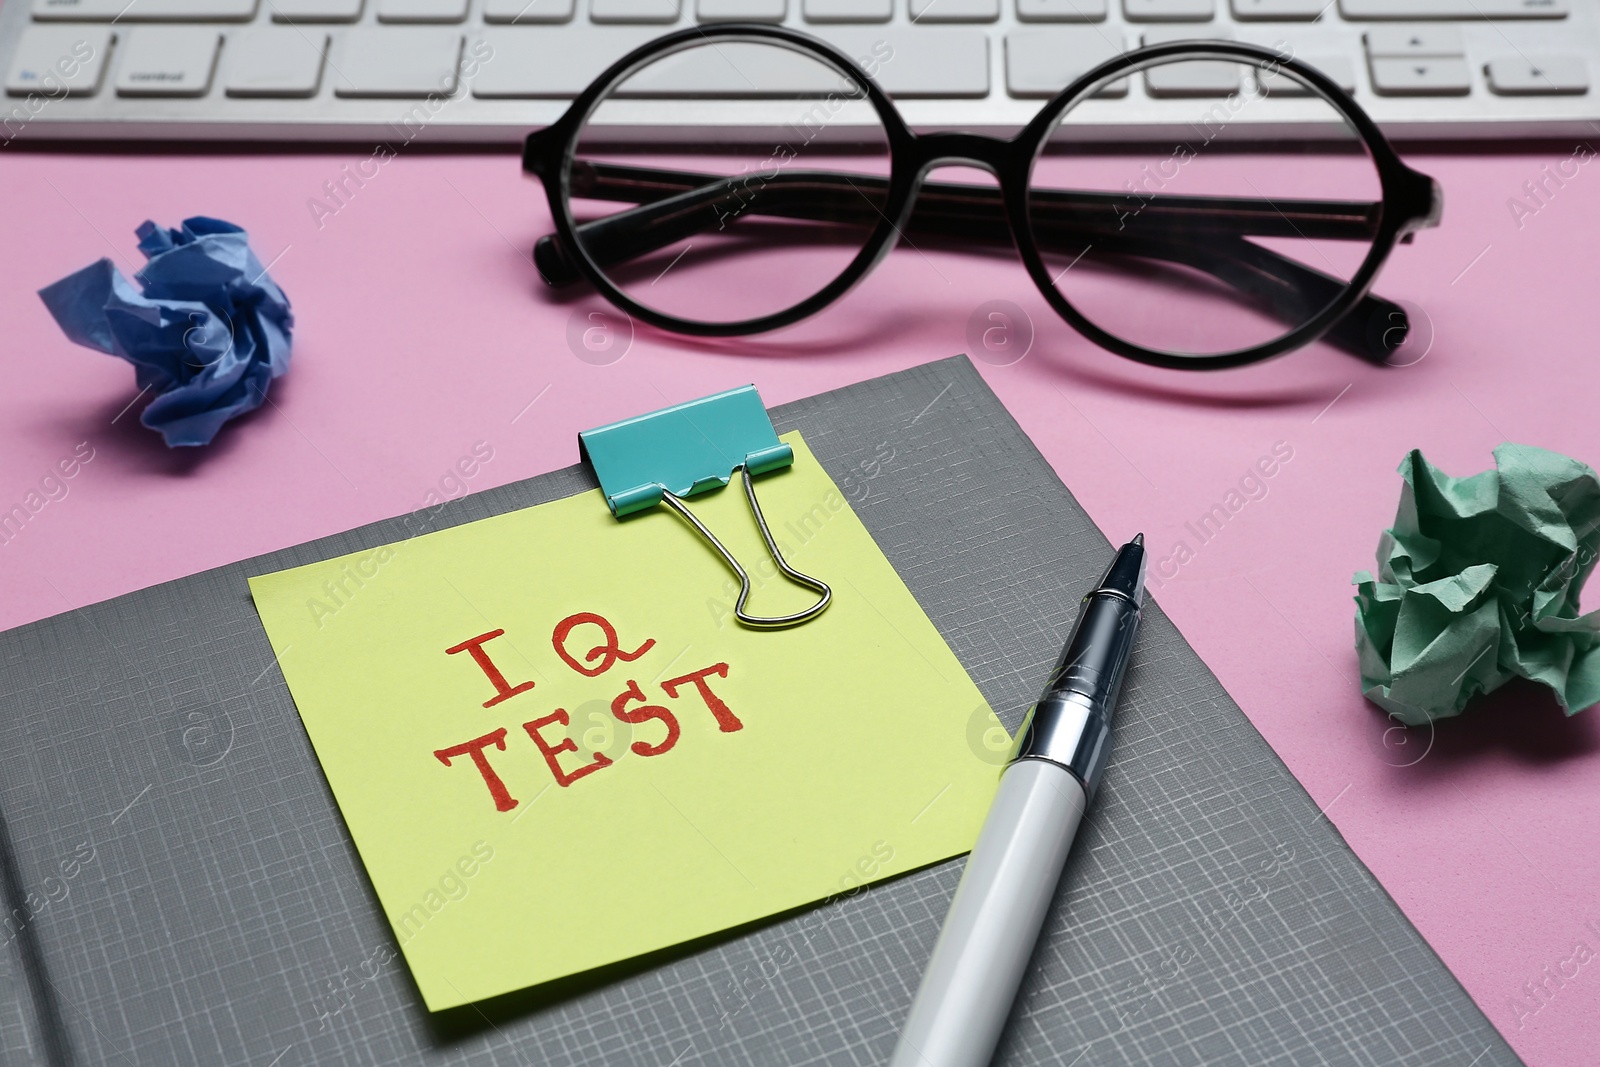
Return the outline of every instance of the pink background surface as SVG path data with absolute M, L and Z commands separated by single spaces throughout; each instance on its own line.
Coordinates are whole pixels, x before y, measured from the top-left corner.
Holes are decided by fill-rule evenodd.
M 541 287 L 523 253 L 548 226 L 542 196 L 509 155 L 401 155 L 319 227 L 306 204 L 342 167 L 369 154 L 100 157 L 6 152 L 0 160 L 0 198 L 8 214 L 0 277 L 0 509 L 9 509 L 84 440 L 95 457 L 0 553 L 3 628 L 422 506 L 478 440 L 495 455 L 467 485 L 472 492 L 574 462 L 579 429 L 753 380 L 771 405 L 968 349 L 967 319 L 984 300 L 1011 299 L 1038 328 L 1031 352 L 1015 365 L 978 367 L 1110 538 L 1144 530 L 1160 560 L 1183 537 L 1196 554 L 1155 586 L 1155 595 L 1256 724 L 1510 1042 L 1532 1065 L 1590 1065 L 1600 1044 L 1600 962 L 1589 962 L 1534 1015 L 1519 1014 L 1510 1001 L 1583 942 L 1600 949 L 1600 898 L 1600 738 L 1593 712 L 1567 721 L 1539 692 L 1520 688 L 1402 747 L 1384 743 L 1385 721 L 1360 698 L 1352 640 L 1351 572 L 1371 566 L 1378 533 L 1394 515 L 1400 457 L 1414 445 L 1455 475 L 1489 467 L 1494 445 L 1510 438 L 1600 462 L 1600 366 L 1594 342 L 1600 305 L 1600 173 L 1584 170 L 1519 229 L 1506 201 L 1570 147 L 1518 154 L 1411 157 L 1446 188 L 1445 226 L 1396 251 L 1379 291 L 1420 306 L 1435 335 L 1424 359 L 1402 369 L 1375 368 L 1323 347 L 1246 370 L 1197 377 L 1140 368 L 1095 349 L 1053 316 L 1015 261 L 900 249 L 842 304 L 786 334 L 710 344 L 639 330 L 624 358 L 604 367 L 577 359 L 567 341 L 569 318 L 604 306 L 590 296 L 558 304 Z M 33 291 L 103 254 L 136 267 L 133 228 L 147 217 L 169 225 L 199 212 L 238 221 L 293 301 L 298 321 L 294 368 L 262 411 L 227 429 L 209 451 L 170 452 L 136 421 L 131 368 L 63 339 Z M 1268 486 L 1204 546 L 1185 531 L 1280 441 L 1294 450 Z

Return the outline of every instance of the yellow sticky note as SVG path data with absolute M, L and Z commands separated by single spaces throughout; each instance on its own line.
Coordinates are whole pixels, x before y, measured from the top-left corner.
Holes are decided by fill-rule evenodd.
M 598 491 L 250 581 L 252 594 L 322 767 L 428 1008 L 449 1008 L 587 970 L 758 919 L 959 854 L 971 848 L 1000 771 L 987 741 L 999 727 L 971 680 L 797 433 L 794 467 L 756 481 L 769 523 L 792 564 L 833 584 L 835 601 L 817 620 L 784 631 L 750 631 L 732 617 L 736 587 L 726 567 L 680 518 L 661 507 L 619 523 Z M 756 574 L 750 610 L 769 615 L 800 609 L 815 595 L 776 576 L 738 485 L 691 499 L 697 513 Z

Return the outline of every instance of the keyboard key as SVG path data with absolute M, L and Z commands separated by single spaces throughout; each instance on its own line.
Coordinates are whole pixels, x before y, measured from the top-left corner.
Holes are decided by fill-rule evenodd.
M 892 15 L 894 0 L 803 0 L 802 10 L 804 19 L 811 22 L 888 22 Z
M 1375 91 L 1383 96 L 1465 96 L 1471 91 L 1471 73 L 1464 59 L 1443 57 L 1418 59 L 1374 58 L 1369 62 Z
M 1198 26 L 1173 26 L 1148 29 L 1141 33 L 1142 43 L 1146 46 L 1183 41 L 1210 40 L 1233 40 L 1233 35 L 1226 30 L 1215 30 L 1210 27 Z
M 680 8 L 679 0 L 591 0 L 591 19 L 597 23 L 672 23 L 678 19 Z
M 273 21 L 283 23 L 333 23 L 354 22 L 359 18 L 363 5 L 363 0 L 265 0 Z
M 1167 64 L 1146 70 L 1144 74 L 1147 93 L 1153 97 L 1164 98 L 1227 96 L 1240 90 L 1241 66 L 1230 63 L 1195 61 L 1187 61 Z
M 1465 44 L 1459 28 L 1449 25 L 1423 25 L 1374 26 L 1365 33 L 1368 55 L 1378 57 L 1465 56 Z
M 294 27 L 267 27 L 247 30 L 234 35 L 228 42 L 228 66 L 224 92 L 231 97 L 286 98 L 308 98 L 315 95 L 319 86 L 328 39 L 326 33 L 309 33 Z
M 837 89 L 840 77 L 834 70 L 800 53 L 750 42 L 729 42 L 668 56 L 631 77 L 618 95 L 675 98 L 804 95 L 819 97 Z M 978 30 L 906 28 L 892 36 L 879 31 L 834 30 L 822 35 L 852 57 L 872 57 L 887 48 L 890 58 L 873 62 L 880 86 L 892 96 L 967 97 L 988 95 L 988 35 Z
M 1226 96 L 1239 90 L 1243 65 L 1231 62 L 1195 60 L 1170 62 L 1144 71 L 1147 92 L 1154 97 L 1195 97 Z M 1187 40 L 1230 40 L 1232 35 L 1225 31 L 1214 32 L 1207 27 L 1184 28 L 1168 27 L 1144 31 L 1142 36 L 1145 46 Z
M 571 20 L 574 13 L 574 0 L 485 0 L 484 13 L 485 22 L 492 24 L 518 24 L 563 23 Z
M 485 31 L 483 39 L 492 49 L 493 61 L 483 64 L 471 87 L 474 96 L 481 99 L 568 98 L 576 96 L 619 57 L 659 35 L 653 28 L 592 27 L 553 48 L 549 29 L 496 29 Z
M 46 26 L 30 26 L 20 36 L 5 82 L 7 93 L 17 97 L 38 93 L 48 96 L 90 96 L 98 92 L 111 46 L 111 31 L 106 29 Z
M 210 84 L 220 43 L 220 35 L 215 29 L 190 27 L 148 27 L 132 30 L 121 45 L 121 58 L 115 84 L 118 96 L 200 97 L 206 94 Z
M 1348 19 L 1401 21 L 1431 19 L 1454 20 L 1565 18 L 1569 12 L 1569 0 L 1339 0 L 1340 11 Z
M 1022 21 L 1045 22 L 1049 21 L 1096 22 L 1106 20 L 1108 12 L 1107 0 L 1017 0 L 1018 18 Z
M 1302 55 L 1296 52 L 1294 57 L 1323 73 L 1348 93 L 1353 94 L 1357 91 L 1357 79 L 1355 65 L 1350 56 L 1341 54 Z M 1276 97 L 1304 97 L 1313 95 L 1312 91 L 1296 80 L 1280 73 L 1275 74 L 1258 67 L 1255 75 L 1263 92 Z
M 787 15 L 787 0 L 697 0 L 696 17 L 700 22 L 726 21 L 769 22 L 781 22 Z
M 989 22 L 998 19 L 1000 11 L 1000 0 L 910 0 L 910 10 L 912 21 L 918 23 L 955 22 Z
M 778 23 L 783 21 L 787 14 L 787 0 L 697 0 L 696 15 L 699 22 L 733 21 Z
M 388 27 L 384 28 L 355 28 L 346 32 L 340 56 L 333 68 L 337 76 L 335 95 L 348 98 L 423 98 L 433 95 L 452 96 L 456 89 L 462 38 L 457 31 L 417 27 Z M 482 68 L 485 74 L 496 64 L 488 63 Z
M 1293 21 L 1308 21 L 1316 19 L 1329 7 L 1331 0 L 1232 0 L 1231 6 L 1234 17 L 1242 21 L 1270 21 L 1274 20 Z
M 1582 95 L 1589 91 L 1588 65 L 1580 55 L 1537 54 L 1532 56 L 1514 55 L 1491 59 L 1485 68 L 1490 88 L 1497 95 L 1519 96 L 1528 95 Z
M 33 0 L 32 13 L 34 19 L 40 21 L 74 20 L 79 21 L 248 21 L 254 14 L 258 0 L 131 0 L 67 0 Z
M 1125 17 L 1131 22 L 1196 21 L 1210 21 L 1214 16 L 1214 0 L 1123 0 Z
M 468 4 L 467 0 L 379 0 L 377 15 L 379 21 L 386 23 L 458 23 L 465 19 Z
M 840 74 L 815 59 L 783 47 L 730 40 L 705 47 L 690 49 L 659 59 L 630 77 L 619 89 L 619 94 L 631 97 L 708 98 L 726 99 L 747 96 L 824 95 L 838 87 Z
M 1122 51 L 1120 35 L 1107 35 L 1092 27 L 1053 27 L 1014 31 L 1006 36 L 1006 75 L 1008 92 L 1016 98 L 1051 97 L 1092 68 Z M 1101 92 L 1100 96 L 1125 96 L 1128 90 L 1125 77 Z
M 890 50 L 890 58 L 864 63 L 880 86 L 893 97 L 904 98 L 983 97 L 989 93 L 989 43 L 987 31 L 976 27 L 912 27 L 889 28 L 824 28 L 815 32 L 858 60 L 880 56 L 884 49 Z

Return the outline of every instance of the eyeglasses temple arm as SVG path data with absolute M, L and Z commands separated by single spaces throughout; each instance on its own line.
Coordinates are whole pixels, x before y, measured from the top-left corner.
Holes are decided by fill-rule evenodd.
M 1307 321 L 1335 300 L 1347 285 L 1344 281 L 1241 238 L 1210 239 L 1203 243 L 1122 237 L 1105 239 L 1099 247 L 1102 251 L 1176 262 L 1206 273 L 1255 298 L 1278 320 L 1293 326 Z M 1369 292 L 1350 312 L 1338 319 L 1321 340 L 1368 362 L 1384 364 L 1407 339 L 1410 325 L 1408 313 L 1398 304 Z
M 1098 244 L 1101 250 L 1181 263 L 1209 273 L 1262 301 L 1281 322 L 1301 323 L 1336 297 L 1345 283 L 1240 237 L 1249 235 L 1336 239 L 1371 239 L 1380 204 L 1340 201 L 1286 201 L 1217 197 L 1163 197 L 1151 200 L 1080 191 L 1039 190 L 1030 197 L 1030 214 L 1036 239 L 1049 251 Z M 768 178 L 746 175 L 723 179 L 692 172 L 586 163 L 574 167 L 572 194 L 577 197 L 642 203 L 638 206 L 577 227 L 591 257 L 603 267 L 624 262 L 748 215 L 873 225 L 889 190 L 885 179 L 825 172 L 789 172 Z M 1011 232 L 997 188 L 927 182 L 921 190 L 908 228 L 916 234 L 1010 243 Z M 1401 306 L 1369 294 L 1325 336 L 1328 342 L 1363 359 L 1382 362 L 1405 336 L 1407 318 Z M 535 245 L 535 263 L 548 284 L 564 286 L 581 278 L 558 239 L 547 235 Z M 1391 323 L 1385 330 L 1368 329 L 1373 322 Z M 1137 218 L 1137 235 L 1126 228 Z
M 791 171 L 768 176 L 754 173 L 719 179 L 714 175 L 611 164 L 577 163 L 569 176 L 572 197 L 624 201 L 643 205 L 578 226 L 587 252 L 601 266 L 624 262 L 692 235 L 722 228 L 746 214 L 865 225 L 878 224 L 888 193 L 888 181 L 879 177 L 811 171 Z M 1030 215 L 1035 228 L 1069 226 L 1084 236 L 1122 231 L 1136 218 L 1142 229 L 1194 233 L 1369 241 L 1376 231 L 1379 205 L 1371 202 L 1289 200 L 1222 197 L 1140 197 L 1069 190 L 1039 190 L 1030 195 Z M 920 190 L 910 224 L 915 231 L 1010 241 L 1011 234 L 998 188 L 928 182 Z M 556 286 L 578 281 L 578 271 L 552 236 L 536 243 L 535 262 L 547 283 Z

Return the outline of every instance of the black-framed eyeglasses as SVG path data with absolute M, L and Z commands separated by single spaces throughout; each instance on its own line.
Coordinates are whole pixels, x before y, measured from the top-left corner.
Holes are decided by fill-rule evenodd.
M 1107 350 L 1170 369 L 1221 369 L 1267 359 L 1324 338 L 1343 350 L 1382 363 L 1404 339 L 1409 328 L 1404 308 L 1369 292 L 1394 245 L 1439 222 L 1443 200 L 1437 182 L 1405 165 L 1368 115 L 1325 74 L 1287 55 L 1251 44 L 1195 40 L 1153 45 L 1105 61 L 1047 100 L 1036 117 L 1011 139 L 960 132 L 914 132 L 872 77 L 892 68 L 894 49 L 880 40 L 858 62 L 825 41 L 776 25 L 716 25 L 676 31 L 636 49 L 604 72 L 554 124 L 527 137 L 522 167 L 543 181 L 556 230 L 533 250 L 538 271 L 552 287 L 587 280 L 614 305 L 658 328 L 701 336 L 749 335 L 793 324 L 839 299 L 899 242 L 914 248 L 1015 249 L 1048 303 L 1077 330 Z M 1120 100 L 1138 76 L 1161 125 L 1132 131 L 1119 120 Z M 705 136 L 659 145 L 647 166 L 634 153 L 642 134 L 669 118 Z M 993 185 L 925 180 L 931 169 L 950 165 L 982 168 L 999 180 Z

